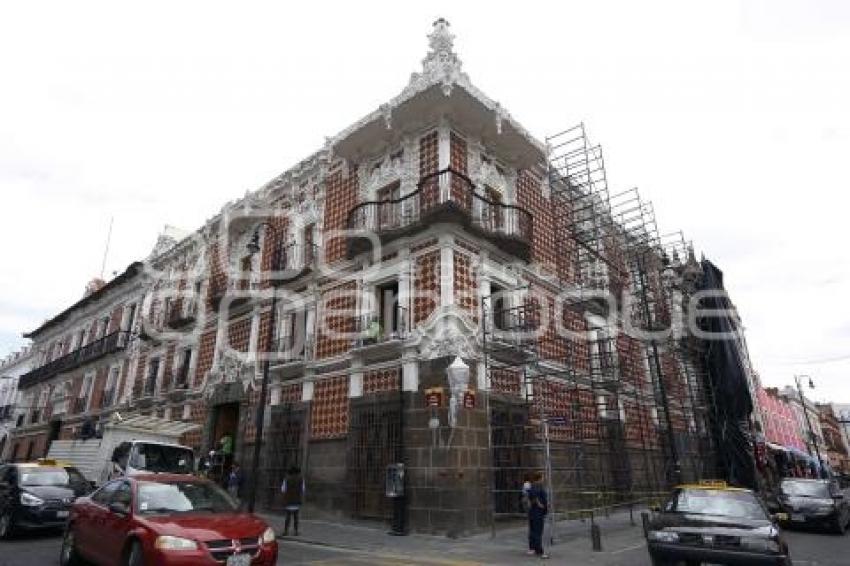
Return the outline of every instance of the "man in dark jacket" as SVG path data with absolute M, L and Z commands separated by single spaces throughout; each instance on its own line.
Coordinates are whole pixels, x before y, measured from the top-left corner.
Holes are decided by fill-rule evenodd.
M 299 535 L 299 513 L 303 498 L 304 492 L 304 481 L 299 468 L 295 466 L 290 467 L 282 484 L 281 489 L 283 496 L 283 502 L 285 510 L 285 525 L 284 536 L 288 536 L 289 532 L 290 520 L 293 520 L 295 537 Z
M 529 506 L 528 510 L 529 524 L 529 541 L 531 549 L 537 557 L 545 559 L 550 557 L 543 550 L 543 535 L 545 518 L 548 512 L 548 498 L 542 483 L 543 479 L 543 474 L 538 472 L 535 476 L 530 489 L 528 491 L 528 496 Z

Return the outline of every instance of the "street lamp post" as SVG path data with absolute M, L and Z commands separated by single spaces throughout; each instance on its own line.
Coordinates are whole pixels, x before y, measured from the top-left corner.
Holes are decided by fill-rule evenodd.
M 823 461 L 819 449 L 817 439 L 812 426 L 811 420 L 809 416 L 805 398 L 803 394 L 800 378 L 805 377 L 809 379 L 809 388 L 814 389 L 814 384 L 810 376 L 802 375 L 795 375 L 794 377 L 797 387 L 806 422 L 808 427 L 810 441 L 814 446 L 816 456 L 818 463 L 818 471 L 819 475 L 823 466 Z M 809 448 L 809 453 L 811 456 L 811 448 Z
M 250 487 L 247 500 L 247 505 L 249 512 L 253 512 L 255 508 L 259 468 L 259 461 L 264 428 L 265 409 L 268 392 L 269 372 L 269 358 L 266 352 L 263 358 L 262 378 L 259 402 L 257 410 L 250 481 Z M 273 289 L 269 324 L 266 333 L 266 342 L 267 348 L 271 348 L 274 332 L 276 312 L 277 295 Z M 273 225 L 267 222 L 263 222 L 256 229 L 251 240 L 246 247 L 252 255 L 260 251 L 259 240 L 259 229 L 264 227 L 276 236 L 276 231 Z M 277 246 L 274 246 L 272 268 L 276 269 L 277 253 Z

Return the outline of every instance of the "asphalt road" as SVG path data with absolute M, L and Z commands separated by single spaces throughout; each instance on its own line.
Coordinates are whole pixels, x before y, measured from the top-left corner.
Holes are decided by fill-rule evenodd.
M 384 552 L 366 552 L 302 543 L 295 540 L 281 540 L 279 564 L 323 566 L 364 565 L 392 566 L 410 564 L 441 566 L 455 565 L 474 566 L 477 562 L 466 560 L 457 560 L 435 556 L 407 556 Z M 850 552 L 850 534 L 844 536 L 787 530 L 786 535 L 790 545 L 795 566 L 847 566 Z M 19 535 L 8 541 L 0 541 L 0 566 L 46 566 L 59 564 L 60 532 Z M 634 566 L 649 565 L 647 553 L 640 543 L 613 551 L 595 555 L 593 564 L 608 564 L 614 566 Z M 550 564 L 577 564 L 576 560 L 561 559 L 557 546 L 552 549 Z M 505 563 L 529 563 L 528 559 L 518 552 L 516 558 L 505 556 Z

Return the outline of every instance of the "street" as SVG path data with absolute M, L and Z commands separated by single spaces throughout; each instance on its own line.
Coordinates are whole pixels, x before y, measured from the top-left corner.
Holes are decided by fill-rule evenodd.
M 313 565 L 332 566 L 349 564 L 362 565 L 371 564 L 384 565 L 421 564 L 434 566 L 492 564 L 512 564 L 527 563 L 531 560 L 519 549 L 514 553 L 492 547 L 487 543 L 487 538 L 475 537 L 474 540 L 445 541 L 445 552 L 435 552 L 432 548 L 426 552 L 415 553 L 407 543 L 397 551 L 392 550 L 391 545 L 368 548 L 319 544 L 292 539 L 280 539 L 279 564 Z M 650 565 L 639 528 L 607 538 L 600 553 L 583 552 L 575 553 L 572 545 L 551 547 L 551 563 L 598 564 L 617 566 Z M 795 566 L 837 566 L 847 564 L 846 554 L 850 547 L 850 535 L 844 536 L 811 532 L 787 531 L 786 535 L 791 547 Z M 61 538 L 58 532 L 18 535 L 14 539 L 0 542 L 0 566 L 28 566 L 57 564 Z M 569 556 L 564 556 L 561 551 L 570 551 Z M 476 544 L 479 554 L 476 558 Z

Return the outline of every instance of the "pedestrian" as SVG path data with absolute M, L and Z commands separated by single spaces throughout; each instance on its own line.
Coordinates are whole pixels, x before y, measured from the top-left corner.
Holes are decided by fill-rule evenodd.
M 528 512 L 529 522 L 529 541 L 530 551 L 539 558 L 544 559 L 549 559 L 548 555 L 544 553 L 542 540 L 543 540 L 544 521 L 548 511 L 548 498 L 542 483 L 543 481 L 543 473 L 537 472 L 533 477 L 533 481 L 528 492 L 529 508 Z
M 227 480 L 227 489 L 229 493 L 233 498 L 238 499 L 243 481 L 243 475 L 240 467 L 238 463 L 234 463 L 231 467 Z
M 281 491 L 283 495 L 283 500 L 285 512 L 285 521 L 284 536 L 288 536 L 289 532 L 290 521 L 292 520 L 294 528 L 294 535 L 299 536 L 299 511 L 302 503 L 305 490 L 304 480 L 300 470 L 297 466 L 292 466 L 288 470 L 285 478 L 281 486 Z

